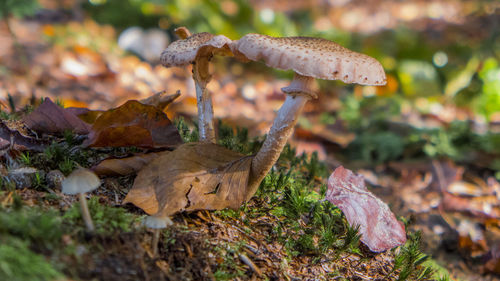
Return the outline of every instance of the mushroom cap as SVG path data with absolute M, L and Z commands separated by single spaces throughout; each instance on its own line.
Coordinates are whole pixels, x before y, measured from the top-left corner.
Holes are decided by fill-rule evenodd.
M 175 41 L 168 46 L 161 54 L 161 62 L 164 67 L 183 66 L 193 63 L 198 56 L 210 56 L 215 53 L 222 54 L 230 53 L 229 44 L 233 41 L 222 35 L 214 35 L 206 32 L 194 34 L 185 39 Z
M 88 169 L 80 168 L 71 173 L 62 183 L 62 193 L 70 195 L 89 192 L 94 190 L 102 184 L 96 174 Z
M 174 32 L 180 39 L 185 39 L 191 36 L 191 34 L 189 30 L 186 27 L 182 26 L 175 29 Z
M 144 219 L 143 223 L 146 227 L 156 229 L 160 229 L 165 228 L 168 226 L 173 225 L 173 223 L 169 217 L 160 217 L 152 216 L 148 216 Z
M 257 34 L 247 34 L 239 40 L 232 43 L 230 47 L 236 57 L 245 60 L 249 59 L 255 61 L 263 60 L 268 66 L 284 70 L 292 70 L 301 75 L 316 78 L 331 80 L 340 80 L 346 83 L 356 83 L 364 85 L 386 85 L 386 78 L 384 70 L 381 64 L 375 59 L 366 55 L 352 51 L 333 42 L 322 38 L 302 37 L 274 37 Z

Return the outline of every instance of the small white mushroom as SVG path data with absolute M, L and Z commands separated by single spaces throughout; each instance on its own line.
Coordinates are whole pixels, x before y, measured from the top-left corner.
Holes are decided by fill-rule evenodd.
M 149 228 L 154 229 L 153 239 L 152 241 L 153 257 L 156 257 L 158 252 L 158 246 L 160 230 L 165 228 L 168 226 L 173 225 L 173 223 L 169 217 L 165 217 L 147 216 L 144 220 L 143 222 L 145 226 Z
M 101 183 L 99 179 L 95 173 L 87 169 L 83 168 L 79 168 L 71 173 L 62 183 L 62 193 L 70 195 L 78 194 L 82 213 L 82 216 L 88 231 L 91 232 L 95 229 L 88 209 L 87 202 L 85 197 L 85 193 L 90 192 L 94 190 L 99 187 Z
M 279 110 L 272 126 L 262 147 L 252 161 L 252 165 L 249 183 L 255 191 L 262 180 L 278 159 L 281 152 L 291 134 L 305 103 L 312 98 L 317 98 L 311 87 L 315 78 L 331 80 L 340 80 L 346 83 L 355 83 L 365 85 L 386 85 L 386 77 L 382 65 L 375 59 L 366 55 L 354 52 L 331 41 L 320 38 L 302 37 L 288 37 L 278 38 L 257 34 L 248 34 L 237 41 L 233 41 L 230 47 L 235 57 L 245 61 L 251 60 L 256 61 L 262 60 L 268 66 L 284 70 L 292 70 L 296 73 L 290 85 L 281 89 L 287 96 L 285 102 Z
M 233 41 L 222 35 L 214 35 L 206 32 L 190 35 L 189 31 L 185 28 L 177 28 L 176 32 L 182 39 L 172 43 L 161 53 L 161 64 L 166 67 L 193 65 L 193 77 L 195 84 L 197 98 L 199 135 L 200 141 L 210 142 L 215 143 L 215 133 L 213 115 L 213 109 L 211 96 L 206 87 L 211 79 L 208 68 L 209 62 L 215 54 L 223 55 L 227 54 L 231 55 L 229 44 Z M 185 36 L 190 36 L 184 39 Z

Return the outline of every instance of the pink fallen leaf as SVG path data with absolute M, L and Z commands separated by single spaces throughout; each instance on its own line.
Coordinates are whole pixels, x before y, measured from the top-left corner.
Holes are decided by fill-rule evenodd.
M 398 221 L 387 205 L 369 191 L 367 190 L 363 177 L 355 174 L 351 171 L 340 166 L 331 175 L 328 180 L 328 188 L 325 198 L 343 211 L 349 223 L 352 227 L 359 226 L 359 231 L 361 235 L 361 241 L 369 247 L 372 252 L 382 252 L 405 243 L 406 241 L 406 235 L 404 225 Z

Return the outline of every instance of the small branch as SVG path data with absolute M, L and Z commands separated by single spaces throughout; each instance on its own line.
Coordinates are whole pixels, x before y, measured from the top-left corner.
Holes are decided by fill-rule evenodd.
M 239 257 L 242 262 L 246 264 L 246 265 L 250 267 L 250 269 L 254 272 L 259 276 L 263 275 L 262 274 L 261 270 L 254 264 L 252 260 L 251 260 L 244 254 L 238 254 Z

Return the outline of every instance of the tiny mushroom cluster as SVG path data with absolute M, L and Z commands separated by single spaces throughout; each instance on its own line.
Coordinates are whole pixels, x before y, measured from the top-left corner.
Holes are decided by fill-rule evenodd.
M 200 141 L 216 142 L 213 121 L 213 111 L 210 94 L 206 91 L 206 86 L 210 78 L 208 71 L 208 63 L 214 54 L 220 54 L 231 55 L 244 62 L 253 61 L 262 61 L 268 66 L 283 70 L 293 70 L 295 74 L 289 86 L 281 89 L 287 96 L 285 102 L 279 110 L 272 126 L 262 147 L 255 156 L 252 161 L 249 184 L 255 191 L 262 180 L 277 160 L 291 134 L 305 103 L 309 100 L 317 97 L 312 88 L 315 79 L 340 80 L 346 83 L 353 83 L 378 86 L 386 84 L 386 76 L 382 65 L 375 59 L 369 56 L 352 51 L 326 39 L 306 37 L 284 37 L 280 38 L 257 34 L 247 34 L 238 40 L 233 41 L 222 35 L 215 36 L 209 33 L 200 33 L 191 35 L 186 28 L 180 28 L 175 31 L 183 39 L 172 43 L 162 54 L 161 59 L 164 66 L 183 66 L 192 63 L 197 95 Z

